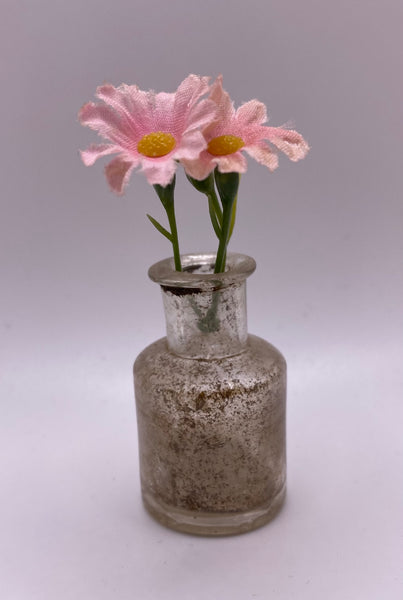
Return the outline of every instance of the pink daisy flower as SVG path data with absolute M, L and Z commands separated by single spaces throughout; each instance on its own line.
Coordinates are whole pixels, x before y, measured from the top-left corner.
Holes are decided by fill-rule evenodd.
M 216 104 L 209 99 L 199 100 L 209 89 L 207 77 L 189 75 L 179 86 L 175 93 L 156 93 L 152 91 L 146 92 L 133 85 L 129 86 L 124 84 L 116 88 L 108 83 L 97 88 L 96 96 L 104 103 L 100 104 L 90 102 L 84 105 L 79 112 L 79 119 L 82 124 L 95 130 L 110 143 L 92 145 L 80 154 L 85 165 L 90 166 L 100 157 L 115 153 L 119 155 L 106 166 L 105 171 L 110 187 L 117 193 L 122 193 L 134 168 L 140 167 L 150 184 L 165 186 L 171 182 L 177 167 L 177 161 L 195 161 L 208 144 L 200 131 L 215 118 Z
M 273 146 L 285 153 L 293 162 L 304 158 L 309 149 L 308 145 L 298 132 L 276 127 L 270 127 L 263 125 L 267 120 L 267 114 L 265 105 L 257 100 L 252 100 L 244 104 L 236 110 L 228 94 L 222 87 L 222 76 L 220 75 L 212 85 L 209 97 L 217 106 L 217 119 L 204 128 L 203 133 L 207 143 L 207 148 L 203 150 L 197 160 L 182 159 L 186 172 L 195 179 L 203 180 L 217 167 L 220 172 L 224 173 L 235 172 L 242 173 L 246 171 L 247 165 L 246 159 L 242 152 L 244 151 L 260 163 L 267 166 L 271 171 L 278 167 L 278 156 Z

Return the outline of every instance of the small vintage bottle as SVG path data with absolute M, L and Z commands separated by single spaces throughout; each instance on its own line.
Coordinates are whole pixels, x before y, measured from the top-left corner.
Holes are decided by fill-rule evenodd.
M 172 258 L 154 264 L 149 271 L 150 278 L 161 286 L 166 320 L 167 336 L 148 346 L 137 358 L 134 367 L 142 494 L 145 507 L 160 523 L 176 530 L 200 535 L 224 535 L 241 533 L 262 526 L 273 518 L 282 506 L 285 497 L 286 477 L 285 417 L 286 411 L 286 363 L 280 352 L 264 340 L 247 332 L 246 300 L 246 279 L 256 268 L 255 260 L 247 256 L 229 252 L 226 273 L 213 274 L 215 254 L 195 254 L 182 256 L 183 272 L 175 272 Z

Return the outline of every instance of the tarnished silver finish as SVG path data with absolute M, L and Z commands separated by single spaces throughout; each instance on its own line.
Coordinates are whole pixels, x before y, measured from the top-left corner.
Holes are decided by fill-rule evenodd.
M 148 346 L 137 358 L 134 369 L 143 500 L 148 511 L 163 524 L 176 530 L 203 535 L 221 535 L 241 533 L 263 525 L 274 517 L 284 501 L 286 472 L 285 437 L 286 365 L 282 355 L 272 346 L 260 338 L 247 334 L 246 313 L 246 278 L 256 267 L 252 258 L 229 253 L 227 273 L 212 274 L 213 255 L 188 255 L 182 258 L 186 271 L 178 274 L 169 260 L 158 263 L 150 269 L 150 277 L 161 285 L 167 325 L 167 336 Z

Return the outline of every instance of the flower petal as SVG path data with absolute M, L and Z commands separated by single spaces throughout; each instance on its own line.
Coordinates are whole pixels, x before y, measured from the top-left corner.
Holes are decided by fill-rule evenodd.
M 278 157 L 276 153 L 265 142 L 261 141 L 262 142 L 249 146 L 245 147 L 245 151 L 253 158 L 258 162 L 269 168 L 270 172 L 274 170 L 278 167 Z
M 175 94 L 174 107 L 174 113 L 176 119 L 180 117 L 184 120 L 187 120 L 188 115 L 199 98 L 208 92 L 208 85 L 209 77 L 203 77 L 191 74 L 186 78 L 184 79 L 178 87 Z
M 180 145 L 176 151 L 174 151 L 174 155 L 175 159 L 180 160 L 184 159 L 187 160 L 196 160 L 199 156 L 202 151 L 206 149 L 207 144 L 203 135 L 199 130 L 186 132 L 183 136 Z
M 120 147 L 114 145 L 108 144 L 91 144 L 89 148 L 83 151 L 79 151 L 83 162 L 86 166 L 92 166 L 98 158 L 111 154 L 115 153 L 120 151 Z
M 214 157 L 216 162 L 218 166 L 218 170 L 222 173 L 236 172 L 241 173 L 246 172 L 247 168 L 247 162 L 245 156 L 240 152 L 235 152 L 235 153 L 222 156 Z
M 294 162 L 304 158 L 309 150 L 309 146 L 301 135 L 297 132 L 293 130 L 287 130 L 279 128 L 269 127 L 264 127 L 266 134 L 262 136 L 267 139 L 288 156 Z
M 105 170 L 106 177 L 110 186 L 112 190 L 119 194 L 122 194 L 127 184 L 132 170 L 135 165 L 131 162 L 123 160 L 121 157 L 118 157 L 106 165 Z
M 96 131 L 103 137 L 112 141 L 126 144 L 129 140 L 123 124 L 121 120 L 115 111 L 109 107 L 89 102 L 82 107 L 79 112 L 79 119 L 82 125 L 87 126 Z
M 202 129 L 215 121 L 217 113 L 217 105 L 213 102 L 207 99 L 199 101 L 194 107 L 188 116 L 186 127 L 187 130 Z
M 235 109 L 232 101 L 229 95 L 223 88 L 222 83 L 223 79 L 222 75 L 219 75 L 214 82 L 211 87 L 209 98 L 217 104 L 219 108 L 219 115 L 218 115 L 220 119 L 232 117 L 235 113 Z
M 186 173 L 193 178 L 200 181 L 204 179 L 214 170 L 216 166 L 216 162 L 213 158 L 212 155 L 205 151 L 202 152 L 197 160 L 187 160 L 185 159 L 181 160 L 181 163 L 184 168 Z
M 222 75 L 219 75 L 211 87 L 211 90 L 208 99 L 212 101 L 216 104 L 216 115 L 213 121 L 203 129 L 203 133 L 208 141 L 215 137 L 225 134 L 231 134 L 235 119 L 235 109 L 228 93 L 222 88 Z
M 260 125 L 267 121 L 267 112 L 266 107 L 263 103 L 256 100 L 251 100 L 240 106 L 236 112 L 236 118 L 239 124 L 246 126 L 255 125 Z
M 152 185 L 158 184 L 164 187 L 169 184 L 172 180 L 178 165 L 172 157 L 168 159 L 165 156 L 160 159 L 151 159 L 143 158 L 141 161 L 142 166 L 141 170 L 145 175 L 149 183 Z
M 155 92 L 151 90 L 147 92 L 139 89 L 136 85 L 121 84 L 118 89 L 121 95 L 122 101 L 141 132 L 141 136 L 153 130 L 153 114 L 155 103 Z
M 146 94 L 138 90 L 137 86 L 126 86 L 122 90 L 122 86 L 116 88 L 110 84 L 105 84 L 98 87 L 96 92 L 96 96 L 115 110 L 119 115 L 122 121 L 131 131 L 135 136 L 140 137 L 142 132 L 142 129 L 136 121 L 135 116 L 138 112 L 132 98 L 140 96 L 142 100 L 140 103 L 144 104 L 145 100 L 142 96 Z

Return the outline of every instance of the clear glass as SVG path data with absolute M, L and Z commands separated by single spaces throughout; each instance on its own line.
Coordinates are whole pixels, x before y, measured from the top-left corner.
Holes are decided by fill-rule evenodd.
M 246 279 L 255 269 L 255 261 L 249 257 L 231 253 L 227 259 L 227 271 L 221 275 L 212 273 L 215 257 L 211 254 L 183 256 L 184 272 L 176 272 L 171 258 L 157 263 L 149 271 L 150 277 L 161 285 L 168 336 L 148 346 L 138 357 L 134 365 L 134 373 L 139 441 L 142 494 L 145 507 L 161 523 L 176 530 L 203 535 L 224 535 L 241 533 L 259 527 L 272 519 L 282 506 L 285 496 L 286 473 L 285 423 L 286 401 L 286 363 L 279 351 L 262 339 L 247 333 L 246 302 Z

